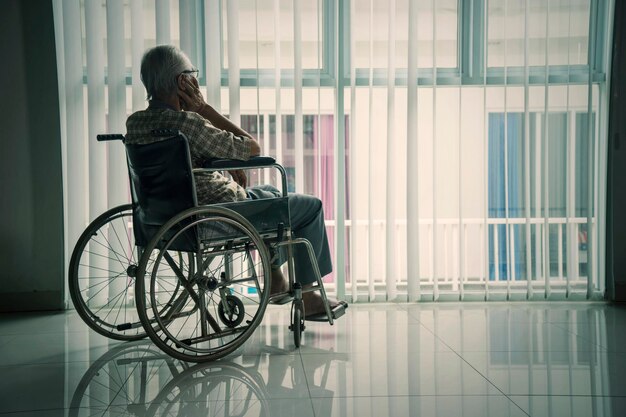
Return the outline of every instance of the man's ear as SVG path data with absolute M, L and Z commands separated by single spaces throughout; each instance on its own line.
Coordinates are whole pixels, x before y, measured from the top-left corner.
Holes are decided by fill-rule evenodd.
M 184 76 L 183 74 L 179 74 L 177 77 L 177 84 L 179 89 L 184 91 L 185 90 L 184 83 Z

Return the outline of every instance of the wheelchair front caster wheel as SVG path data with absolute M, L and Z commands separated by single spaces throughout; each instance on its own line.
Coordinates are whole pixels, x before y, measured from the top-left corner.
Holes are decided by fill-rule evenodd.
M 241 300 L 235 296 L 229 295 L 224 299 L 219 302 L 218 309 L 218 314 L 221 320 L 226 326 L 230 328 L 234 328 L 241 324 L 244 318 L 245 314 L 244 306 Z
M 293 331 L 294 339 L 294 344 L 296 348 L 300 348 L 301 342 L 302 333 L 305 329 L 305 327 L 304 320 L 305 322 L 304 308 L 302 302 L 294 302 L 292 305 L 292 321 L 289 329 Z

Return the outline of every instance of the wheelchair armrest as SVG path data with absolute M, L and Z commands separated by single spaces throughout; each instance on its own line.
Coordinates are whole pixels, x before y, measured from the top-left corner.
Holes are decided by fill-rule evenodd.
M 97 135 L 97 141 L 102 141 L 121 140 L 123 143 L 125 139 L 124 135 L 120 134 L 101 134 Z
M 225 159 L 220 159 L 212 160 L 205 164 L 204 168 L 225 170 L 236 169 L 256 168 L 267 167 L 273 166 L 276 162 L 274 158 L 267 156 L 256 156 L 244 161 L 239 160 Z
M 283 197 L 288 195 L 287 178 L 286 172 L 283 166 L 277 163 L 274 158 L 267 156 L 256 156 L 244 161 L 227 159 L 216 159 L 206 162 L 202 168 L 197 168 L 193 169 L 193 173 L 203 172 L 236 170 L 239 169 L 266 168 L 273 167 L 280 171 Z

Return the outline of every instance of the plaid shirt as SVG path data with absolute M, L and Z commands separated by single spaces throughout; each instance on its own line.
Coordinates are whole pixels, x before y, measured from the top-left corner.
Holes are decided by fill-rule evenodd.
M 246 160 L 250 158 L 250 139 L 246 137 L 239 137 L 229 132 L 218 129 L 200 115 L 194 112 L 176 111 L 164 104 L 151 101 L 149 107 L 145 110 L 136 112 L 129 117 L 126 122 L 127 132 L 125 142 L 131 144 L 145 144 L 165 139 L 151 136 L 151 131 L 156 128 L 175 129 L 180 131 L 187 137 L 189 144 L 192 168 L 201 168 L 207 160 L 215 158 Z M 245 190 L 235 182 L 216 172 L 195 174 L 196 192 L 199 204 L 205 204 L 245 200 L 247 196 Z

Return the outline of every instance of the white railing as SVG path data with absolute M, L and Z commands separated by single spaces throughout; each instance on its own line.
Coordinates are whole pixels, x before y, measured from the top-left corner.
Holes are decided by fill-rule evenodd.
M 599 278 L 592 283 L 594 294 L 587 294 L 589 275 L 580 266 L 588 264 L 587 233 L 596 234 L 595 217 L 592 222 L 590 232 L 580 226 L 587 224 L 587 217 L 553 217 L 547 218 L 530 218 L 530 236 L 526 237 L 526 218 L 487 218 L 449 218 L 438 218 L 436 231 L 438 246 L 434 252 L 432 244 L 435 231 L 432 218 L 421 219 L 419 223 L 420 241 L 420 270 L 419 283 L 422 300 L 453 299 L 517 299 L 600 298 L 603 290 Z M 352 286 L 356 281 L 358 298 L 368 299 L 368 289 L 373 285 L 378 299 L 386 300 L 386 280 L 384 267 L 376 268 L 381 274 L 368 271 L 367 257 L 374 256 L 374 265 L 385 262 L 383 253 L 376 261 L 376 255 L 364 252 L 358 276 L 353 277 L 347 272 L 346 283 L 346 295 L 351 293 Z M 409 280 L 416 277 L 406 277 L 406 220 L 398 220 L 395 224 L 395 247 L 400 252 L 396 258 L 400 260 L 396 282 L 399 300 L 405 297 Z M 358 234 L 366 239 L 376 235 L 385 236 L 386 220 L 376 218 L 371 224 L 366 220 L 357 220 L 356 224 L 360 229 Z M 519 262 L 516 258 L 520 254 L 530 253 L 532 257 L 530 261 Z M 325 225 L 332 230 L 335 226 L 335 221 L 327 220 Z M 500 241 L 503 234 L 508 241 L 502 250 Z M 328 279 L 327 284 L 332 291 L 334 287 L 334 279 Z M 355 222 L 351 220 L 345 220 L 346 227 L 351 228 Z M 498 266 L 505 266 L 506 272 L 503 277 Z M 487 244 L 488 232 L 491 236 L 493 244 Z M 352 242 L 348 245 L 351 251 L 355 247 Z M 500 224 L 506 229 L 498 232 Z M 550 231 L 545 237 L 546 226 Z M 360 250 L 355 260 L 362 255 Z M 508 259 L 499 259 L 504 254 Z M 530 273 L 531 283 L 527 278 Z

